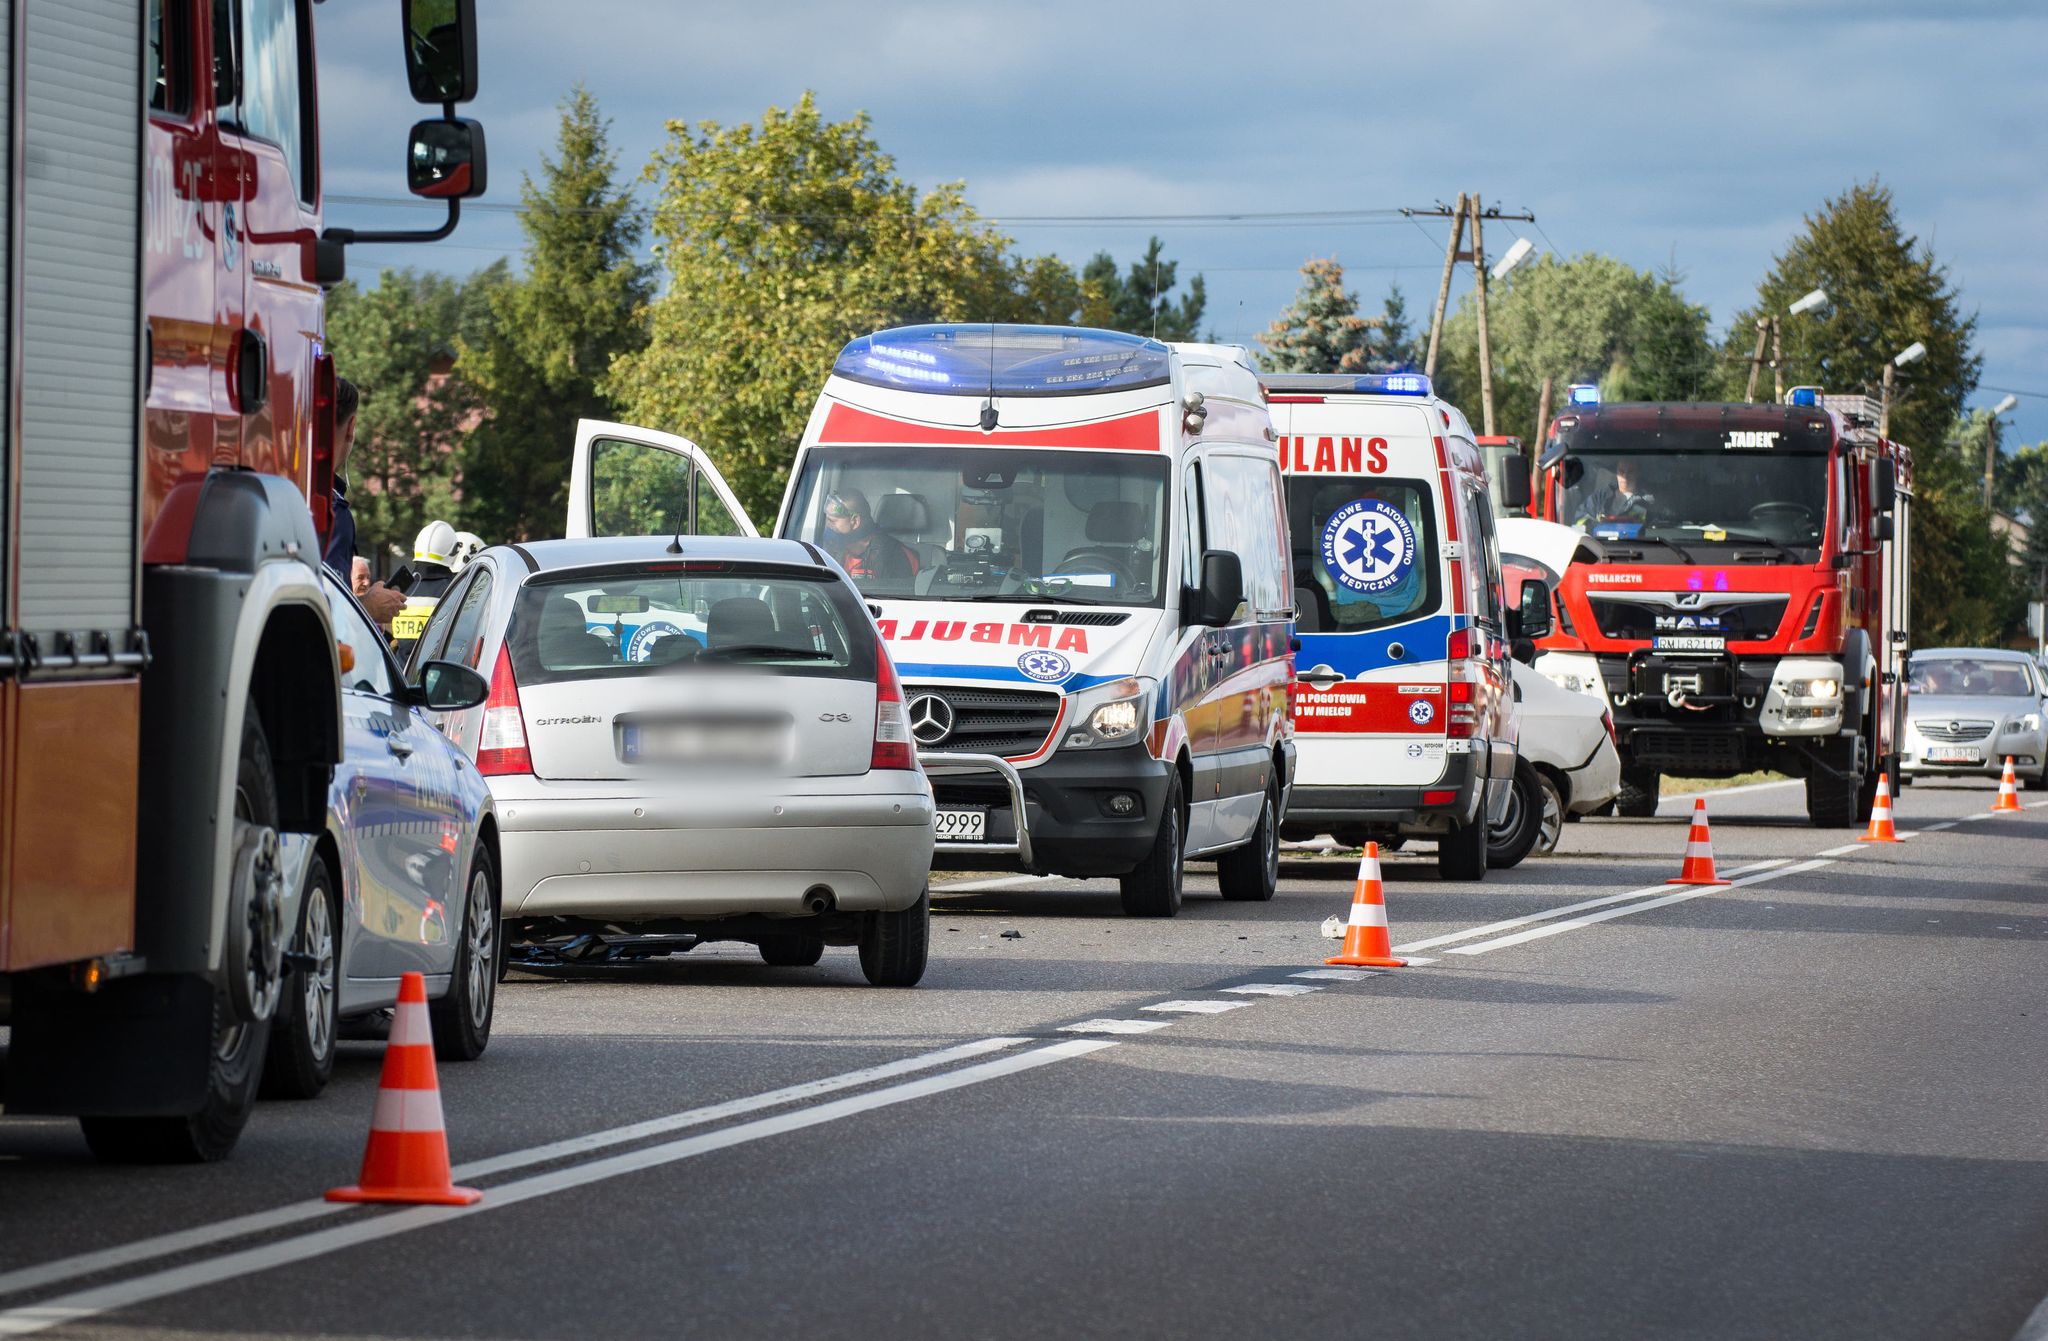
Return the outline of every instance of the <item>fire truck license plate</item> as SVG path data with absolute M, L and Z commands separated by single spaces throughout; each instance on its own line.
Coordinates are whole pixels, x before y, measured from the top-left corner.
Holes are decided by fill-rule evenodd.
M 986 810 L 951 810 L 941 809 L 934 812 L 934 836 L 940 842 L 980 842 L 986 840 Z
M 1654 649 L 1661 651 L 1700 652 L 1722 652 L 1726 646 L 1726 637 L 1714 636 L 1679 635 L 1675 636 L 1657 636 L 1654 640 Z
M 1924 751 L 1928 763 L 1973 764 L 1981 763 L 1983 757 L 1980 749 L 1974 747 L 1952 746 L 1930 746 Z

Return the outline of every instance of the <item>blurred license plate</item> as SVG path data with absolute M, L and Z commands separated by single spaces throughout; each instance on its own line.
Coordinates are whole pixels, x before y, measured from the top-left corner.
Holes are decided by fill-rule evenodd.
M 986 810 L 953 810 L 941 809 L 934 812 L 934 835 L 938 841 L 977 842 L 986 840 Z
M 1950 746 L 1929 746 L 1925 751 L 1926 761 L 1932 763 L 1981 763 L 1983 758 L 1981 750 L 1976 747 Z
M 1675 636 L 1665 635 L 1654 637 L 1654 649 L 1662 651 L 1700 652 L 1719 652 L 1725 650 L 1726 640 L 1724 636 L 1707 636 L 1685 635 Z
M 623 727 L 620 748 L 622 760 L 628 764 L 703 763 L 767 765 L 780 758 L 783 734 L 778 723 L 739 719 L 699 719 L 664 722 L 631 723 Z

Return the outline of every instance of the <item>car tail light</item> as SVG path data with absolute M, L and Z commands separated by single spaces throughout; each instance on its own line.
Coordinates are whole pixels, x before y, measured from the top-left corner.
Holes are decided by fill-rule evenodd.
M 523 715 L 508 647 L 502 646 L 491 678 L 489 695 L 486 701 L 476 763 L 480 773 L 486 776 L 532 774 L 533 766 L 523 722 Z
M 915 752 L 900 684 L 886 650 L 878 646 L 876 650 L 877 666 L 877 705 L 870 770 L 915 768 Z
M 1618 746 L 1618 737 L 1611 711 L 1603 708 L 1602 721 L 1611 742 Z
M 1467 681 L 1455 680 L 1448 684 L 1448 711 L 1446 735 L 1459 740 L 1475 736 L 1477 725 L 1477 705 L 1474 700 L 1473 684 Z
M 1453 790 L 1426 790 L 1423 794 L 1423 805 L 1433 807 L 1446 806 L 1455 804 L 1458 793 Z

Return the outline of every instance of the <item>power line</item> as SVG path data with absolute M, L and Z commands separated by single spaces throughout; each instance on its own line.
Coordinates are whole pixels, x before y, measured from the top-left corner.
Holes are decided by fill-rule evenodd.
M 2037 391 L 1989 385 L 1980 383 L 1976 389 L 1980 391 L 1991 391 L 2031 398 L 2048 399 L 2048 391 Z

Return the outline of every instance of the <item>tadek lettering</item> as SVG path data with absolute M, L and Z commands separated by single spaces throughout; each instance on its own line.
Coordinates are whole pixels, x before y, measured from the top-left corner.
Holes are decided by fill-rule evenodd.
M 1774 431 L 1751 431 L 1731 430 L 1726 435 L 1725 450 L 1774 450 L 1781 434 Z
M 916 619 L 901 629 L 896 619 L 882 618 L 875 623 L 885 641 L 900 642 L 926 640 L 967 642 L 1053 649 L 1062 652 L 1088 653 L 1086 629 L 1079 627 L 1056 628 L 1051 625 Z
M 1321 473 L 1338 474 L 1385 473 L 1388 468 L 1388 439 L 1382 438 L 1288 436 L 1279 439 L 1280 462 L 1284 473 Z

